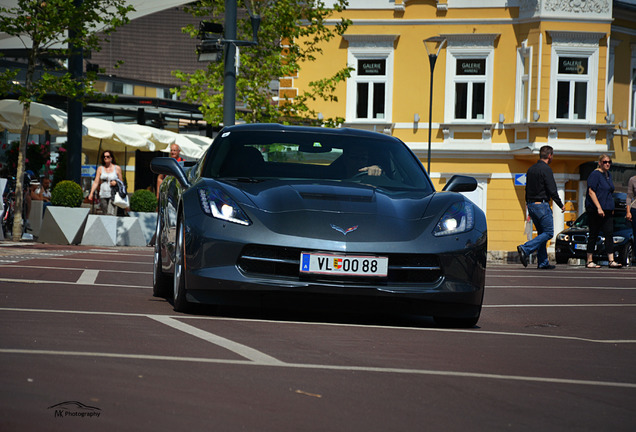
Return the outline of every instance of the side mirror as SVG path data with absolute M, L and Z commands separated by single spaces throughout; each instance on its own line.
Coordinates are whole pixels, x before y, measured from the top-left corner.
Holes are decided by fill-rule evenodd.
M 443 191 L 460 192 L 471 192 L 477 189 L 477 182 L 475 178 L 467 176 L 459 175 L 454 175 L 446 184 L 443 189 Z
M 574 225 L 574 221 L 567 221 L 566 224 L 568 227 L 572 227 Z
M 187 188 L 191 186 L 187 179 L 184 171 L 180 165 L 174 158 L 168 157 L 156 157 L 151 160 L 150 167 L 151 171 L 156 174 L 161 174 L 175 177 L 182 186 Z

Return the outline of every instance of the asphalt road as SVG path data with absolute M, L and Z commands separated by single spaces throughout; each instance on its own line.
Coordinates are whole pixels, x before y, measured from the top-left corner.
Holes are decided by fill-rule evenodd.
M 109 248 L 69 247 L 0 243 L 0 431 L 166 431 L 498 431 L 636 431 L 636 269 L 587 269 L 575 266 L 559 266 L 554 271 L 541 271 L 516 265 L 488 266 L 484 311 L 477 328 L 464 330 L 438 329 L 429 318 L 356 313 L 338 315 L 317 311 L 297 311 L 227 308 L 190 315 L 176 314 L 168 302 L 152 297 L 151 248 Z

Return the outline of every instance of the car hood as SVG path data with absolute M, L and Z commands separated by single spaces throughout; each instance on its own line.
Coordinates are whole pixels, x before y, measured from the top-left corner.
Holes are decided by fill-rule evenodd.
M 417 191 L 390 191 L 368 185 L 333 181 L 315 182 L 296 182 L 292 183 L 276 180 L 257 183 L 243 184 L 232 183 L 227 191 L 239 204 L 271 214 L 315 212 L 326 213 L 342 213 L 385 216 L 408 220 L 419 219 L 424 215 L 433 195 Z

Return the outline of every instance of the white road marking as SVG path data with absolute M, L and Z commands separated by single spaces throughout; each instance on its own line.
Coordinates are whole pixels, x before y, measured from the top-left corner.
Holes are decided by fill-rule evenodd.
M 0 353 L 7 354 L 17 354 L 63 356 L 96 357 L 141 360 L 172 361 L 250 366 L 269 367 L 280 367 L 296 369 L 310 369 L 352 372 L 386 373 L 435 376 L 470 378 L 533 382 L 552 384 L 584 385 L 598 387 L 607 387 L 636 389 L 636 383 L 554 378 L 512 375 L 448 371 L 417 369 L 370 367 L 288 363 L 279 362 L 275 363 L 262 363 L 255 361 L 249 361 L 186 357 L 131 354 L 125 354 L 90 352 L 58 351 L 48 350 L 0 349 Z
M 95 284 L 95 282 L 99 274 L 99 270 L 84 270 L 79 279 L 74 283 L 78 284 L 91 285 Z
M 79 270 L 83 271 L 87 269 L 83 268 L 73 267 L 64 267 L 63 269 L 59 267 L 54 267 L 38 266 L 37 269 L 54 270 L 61 270 L 65 271 L 70 270 Z M 114 270 L 108 269 L 107 271 L 110 273 L 126 273 L 143 274 L 147 274 L 152 275 L 152 271 L 145 271 L 147 272 L 142 271 L 122 270 Z M 33 265 L 13 265 L 7 268 L 33 268 Z M 45 283 L 44 280 L 40 282 Z
M 526 290 L 535 289 L 563 290 L 564 289 L 568 290 L 572 289 L 589 290 L 636 290 L 636 287 L 623 287 L 591 286 L 593 287 L 585 286 L 560 286 L 556 287 L 552 286 L 515 286 L 503 285 L 499 286 L 495 285 L 487 285 L 485 288 L 489 290 L 492 289 L 522 289 Z
M 250 360 L 265 365 L 273 365 L 284 364 L 282 361 L 249 347 L 206 331 L 200 329 L 167 316 L 157 315 L 148 315 L 149 318 L 193 336 L 197 337 L 206 341 L 222 347 Z
M 283 324 L 305 326 L 343 327 L 352 328 L 376 329 L 395 330 L 406 330 L 418 332 L 453 333 L 459 333 L 523 337 L 570 340 L 593 343 L 608 344 L 635 344 L 636 340 L 607 340 L 568 336 L 551 335 L 511 332 L 504 332 L 470 329 L 423 328 L 419 327 L 390 326 L 378 325 L 335 323 L 286 321 L 272 320 L 201 316 L 183 316 L 161 315 L 152 315 L 137 313 L 113 312 L 60 310 L 35 309 L 27 308 L 8 308 L 0 307 L 0 311 L 71 314 L 88 315 L 120 316 L 127 317 L 163 317 L 177 319 L 240 322 L 275 324 Z
M 0 282 L 23 283 L 29 284 L 48 285 L 77 285 L 78 282 L 53 281 L 47 280 L 48 281 L 36 280 L 13 279 L 9 278 L 0 278 Z M 92 286 L 114 287 L 123 288 L 146 289 L 152 289 L 151 286 L 144 285 L 140 286 L 134 285 L 112 284 L 97 283 L 93 283 Z
M 636 304 L 515 304 L 505 305 L 483 305 L 482 308 L 537 308 L 544 307 L 548 308 L 555 307 L 606 307 L 636 307 Z

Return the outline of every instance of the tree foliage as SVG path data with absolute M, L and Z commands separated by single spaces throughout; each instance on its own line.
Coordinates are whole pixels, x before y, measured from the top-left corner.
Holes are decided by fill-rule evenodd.
M 337 102 L 337 97 L 333 94 L 337 86 L 350 76 L 351 68 L 344 67 L 331 76 L 309 83 L 309 87 L 292 99 L 282 100 L 278 104 L 271 99 L 279 94 L 272 93 L 271 84 L 283 77 L 295 76 L 304 63 L 315 61 L 322 53 L 322 45 L 345 32 L 351 22 L 343 18 L 330 26 L 325 22 L 333 13 L 343 11 L 347 4 L 347 0 L 336 0 L 332 9 L 328 9 L 321 0 L 268 0 L 255 1 L 245 0 L 251 2 L 252 13 L 260 15 L 262 20 L 258 36 L 258 45 L 240 48 L 239 73 L 236 80 L 236 96 L 237 106 L 245 108 L 237 110 L 237 119 L 250 123 L 255 122 L 310 123 L 315 122 L 317 113 L 311 107 L 311 101 L 318 100 Z M 204 117 L 209 123 L 217 124 L 223 121 L 223 96 L 224 66 L 222 62 L 213 62 L 191 74 L 175 71 L 174 75 L 185 83 L 181 89 L 174 89 L 185 101 L 201 104 Z M 225 5 L 224 0 L 203 0 L 185 9 L 203 20 L 223 16 Z M 239 40 L 252 40 L 252 31 L 250 19 L 238 19 L 237 31 Z M 335 126 L 343 122 L 343 118 L 329 118 L 322 121 L 329 126 Z M 183 31 L 197 38 L 199 28 L 189 25 Z
M 17 179 L 21 179 L 24 171 L 29 126 L 28 121 L 31 101 L 37 100 L 49 92 L 79 100 L 95 93 L 91 84 L 96 74 L 88 74 L 82 78 L 74 77 L 64 68 L 62 60 L 68 58 L 71 49 L 76 50 L 99 50 L 100 39 L 98 31 L 108 35 L 118 27 L 128 22 L 127 14 L 134 9 L 123 0 L 18 0 L 15 7 L 0 7 L 0 32 L 19 39 L 28 53 L 26 61 L 26 76 L 24 82 L 17 81 L 18 70 L 8 70 L 0 73 L 0 95 L 16 95 L 23 105 L 23 118 L 17 165 Z M 20 240 L 22 233 L 22 207 L 23 193 L 22 182 L 18 180 L 16 188 L 16 209 L 13 230 L 13 240 Z M 39 80 L 34 80 L 36 66 L 43 66 L 43 72 Z

